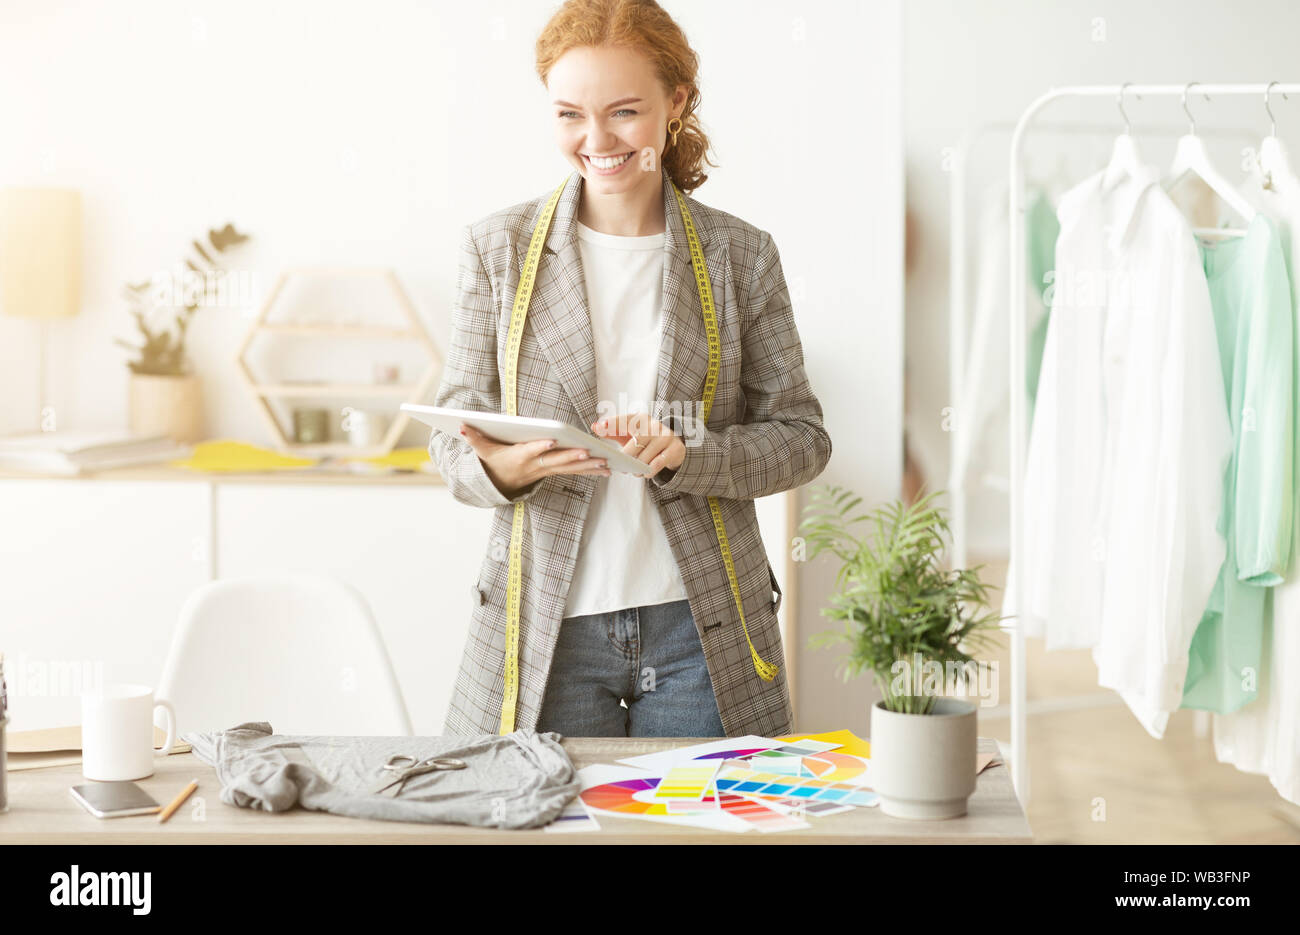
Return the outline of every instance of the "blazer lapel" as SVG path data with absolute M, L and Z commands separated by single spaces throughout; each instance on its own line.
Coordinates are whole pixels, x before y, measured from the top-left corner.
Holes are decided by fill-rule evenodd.
M 562 384 L 576 412 L 593 414 L 586 421 L 593 422 L 596 405 L 596 374 L 592 329 L 577 237 L 576 214 L 583 176 L 575 170 L 568 178 L 556 207 L 540 258 L 527 318 L 552 369 Z M 515 263 L 518 283 L 533 231 L 531 223 L 521 234 L 516 244 Z
M 577 234 L 576 215 L 583 183 L 581 172 L 572 172 L 559 198 L 544 247 L 527 316 L 540 346 L 586 428 L 598 416 L 595 354 L 589 306 Z M 662 333 L 652 414 L 659 419 L 702 396 L 708 360 L 707 338 L 685 229 L 667 171 L 661 168 L 666 228 L 662 292 L 663 312 Z M 721 264 L 706 223 L 697 212 L 693 218 L 714 289 L 715 304 L 720 301 Z M 532 226 L 521 232 L 515 244 L 515 272 L 520 276 L 532 233 Z

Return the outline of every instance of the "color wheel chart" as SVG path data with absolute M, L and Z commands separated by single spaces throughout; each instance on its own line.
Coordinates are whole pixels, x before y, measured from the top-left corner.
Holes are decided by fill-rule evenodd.
M 726 759 L 743 759 L 766 751 L 771 748 L 764 747 L 762 748 L 748 748 L 710 752 L 693 758 L 693 760 Z
M 737 796 L 778 798 L 837 803 L 842 805 L 873 806 L 879 798 L 860 783 L 868 763 L 860 757 L 826 751 L 802 758 L 803 774 L 798 776 L 765 771 L 754 767 L 760 765 L 744 758 L 764 750 L 738 749 L 713 752 L 688 762 L 727 760 L 747 765 L 724 765 L 712 782 L 725 809 L 728 800 Z M 579 793 L 584 803 L 592 808 L 634 816 L 681 816 L 697 809 L 669 808 L 670 797 L 659 795 L 660 776 L 606 782 Z M 709 806 L 715 801 L 701 790 L 698 804 Z
M 670 810 L 667 802 L 655 802 L 653 797 L 660 781 L 657 776 L 613 781 L 594 786 L 579 793 L 584 805 L 592 808 L 630 817 L 658 816 L 665 817 L 682 817 L 689 812 Z M 807 827 L 807 823 L 790 817 L 741 795 L 722 795 L 716 802 L 717 809 L 747 822 L 760 831 L 776 831 Z M 704 800 L 713 810 L 714 798 L 710 796 Z M 708 812 L 694 812 L 703 815 Z
M 788 741 L 749 736 L 711 741 L 673 750 L 662 750 L 619 759 L 619 765 L 593 765 L 582 769 L 584 789 L 578 794 L 583 807 L 597 814 L 679 824 L 699 829 L 779 831 L 811 827 L 804 819 L 878 805 L 879 797 L 869 786 L 869 747 L 846 730 L 820 737 L 808 736 Z M 839 751 L 851 744 L 853 753 Z
M 653 795 L 659 783 L 659 777 L 648 777 L 608 782 L 585 790 L 579 793 L 585 805 L 598 809 L 621 814 L 667 816 L 674 814 L 669 811 L 666 802 L 655 802 L 645 797 L 637 798 L 637 793 L 644 793 L 647 797 Z
M 868 766 L 867 761 L 859 757 L 831 752 L 822 752 L 814 756 L 804 757 L 802 764 L 805 771 L 804 775 L 834 782 L 844 782 L 857 780 L 865 774 Z

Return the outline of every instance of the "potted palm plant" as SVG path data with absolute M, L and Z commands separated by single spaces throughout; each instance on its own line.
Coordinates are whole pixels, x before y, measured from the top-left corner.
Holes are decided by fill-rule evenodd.
M 948 570 L 939 563 L 949 529 L 945 515 L 932 503 L 940 492 L 922 496 L 911 506 L 897 500 L 850 518 L 862 499 L 837 486 L 814 488 L 800 528 L 810 548 L 808 558 L 830 550 L 842 560 L 829 606 L 820 612 L 844 625 L 810 637 L 811 646 L 849 645 L 841 667 L 844 680 L 869 671 L 882 697 L 871 710 L 871 779 L 885 813 L 899 818 L 938 819 L 965 815 L 968 796 L 974 791 L 977 729 L 975 705 L 943 695 L 949 686 L 961 683 L 998 628 L 999 617 L 988 610 L 988 587 L 979 580 L 979 568 Z M 867 523 L 870 534 L 860 539 L 851 527 Z

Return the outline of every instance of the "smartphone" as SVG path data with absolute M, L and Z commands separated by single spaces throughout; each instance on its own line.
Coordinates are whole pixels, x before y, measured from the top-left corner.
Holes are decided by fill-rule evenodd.
M 71 787 L 70 791 L 73 797 L 77 801 L 93 815 L 99 818 L 108 818 L 157 813 L 161 810 L 161 805 L 133 781 L 110 781 L 106 782 L 92 782 Z

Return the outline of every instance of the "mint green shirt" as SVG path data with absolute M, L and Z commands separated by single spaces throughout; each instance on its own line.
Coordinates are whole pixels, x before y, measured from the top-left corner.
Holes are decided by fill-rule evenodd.
M 1226 557 L 1192 641 L 1181 707 L 1228 713 L 1256 698 L 1264 623 L 1271 612 L 1270 587 L 1282 581 L 1290 560 L 1293 514 L 1294 401 L 1295 363 L 1292 352 L 1294 313 L 1282 241 L 1276 224 L 1261 213 L 1253 219 L 1244 238 L 1199 246 L 1210 292 L 1223 378 L 1233 436 L 1233 448 L 1224 477 L 1224 497 L 1218 527 L 1226 538 Z
M 1026 366 L 1026 388 L 1028 396 L 1028 424 L 1032 425 L 1034 405 L 1046 338 L 1051 303 L 1048 291 L 1050 284 L 1048 275 L 1055 267 L 1055 247 L 1060 228 L 1056 212 L 1045 193 L 1037 190 L 1033 195 L 1026 212 L 1026 229 L 1027 271 L 1034 296 L 1042 301 L 1045 310 L 1031 331 L 1027 347 Z

